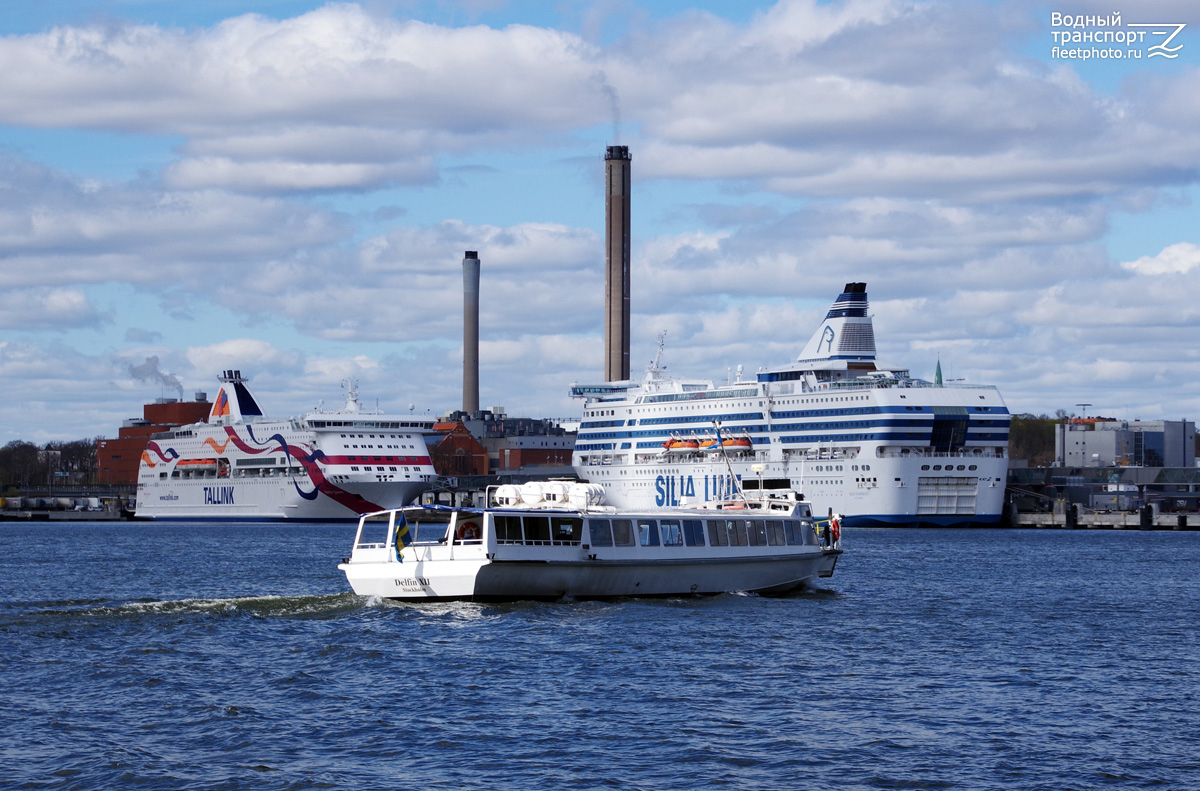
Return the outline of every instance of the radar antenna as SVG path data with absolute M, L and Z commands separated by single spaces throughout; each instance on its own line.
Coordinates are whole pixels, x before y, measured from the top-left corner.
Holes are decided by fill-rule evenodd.
M 657 350 L 655 356 L 647 368 L 648 378 L 655 379 L 667 368 L 661 362 L 667 331 L 663 330 L 657 335 Z

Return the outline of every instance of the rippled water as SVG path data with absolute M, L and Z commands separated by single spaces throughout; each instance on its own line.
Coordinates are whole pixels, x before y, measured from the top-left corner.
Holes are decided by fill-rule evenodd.
M 560 789 L 565 787 L 639 789 L 989 789 L 1200 788 L 1200 534 L 1147 532 L 847 530 L 847 554 L 823 589 L 776 599 L 745 596 L 590 603 L 413 606 L 362 599 L 351 594 L 335 565 L 348 551 L 353 527 L 341 525 L 0 524 L 0 787 L 74 789 Z

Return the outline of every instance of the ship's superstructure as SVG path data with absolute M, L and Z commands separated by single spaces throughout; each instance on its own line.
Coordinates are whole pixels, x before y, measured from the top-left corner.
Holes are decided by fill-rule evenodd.
M 793 489 L 803 493 L 820 514 L 829 509 L 844 514 L 846 525 L 930 524 L 947 525 L 996 522 L 1000 518 L 1007 468 L 1009 412 L 996 388 L 915 380 L 906 369 L 878 364 L 865 284 L 849 282 L 797 359 L 789 364 L 760 370 L 752 381 L 738 378 L 725 384 L 667 377 L 657 356 L 643 380 L 572 386 L 571 394 L 586 402 L 572 460 L 579 478 L 604 485 L 610 502 L 622 508 L 672 507 L 691 498 L 708 499 L 728 488 L 731 474 L 750 487 Z
M 266 416 L 239 371 L 229 370 L 220 377 L 221 387 L 206 421 L 183 426 L 153 436 L 142 456 L 138 478 L 137 517 L 156 519 L 274 520 L 281 519 L 328 520 L 356 518 L 361 513 L 406 505 L 431 486 L 436 476 L 425 441 L 436 419 L 415 415 L 391 415 L 367 411 L 359 405 L 355 384 L 347 382 L 347 402 L 341 410 L 310 412 L 298 417 L 275 419 Z

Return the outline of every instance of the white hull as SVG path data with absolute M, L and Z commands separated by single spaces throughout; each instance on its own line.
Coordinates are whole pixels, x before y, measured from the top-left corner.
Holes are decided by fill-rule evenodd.
M 771 462 L 764 460 L 732 460 L 728 466 L 723 460 L 701 458 L 636 465 L 587 464 L 574 468 L 581 479 L 604 485 L 610 501 L 622 508 L 640 509 L 674 507 L 696 499 L 709 499 L 728 489 L 731 468 L 737 479 L 752 487 L 758 479 L 786 481 L 789 488 L 803 493 L 820 514 L 828 510 L 845 515 L 847 526 L 877 526 L 921 523 L 949 525 L 966 522 L 987 523 L 999 521 L 1003 503 L 1008 458 L 966 456 L 938 458 L 874 458 L 869 475 L 853 469 L 856 465 L 846 460 L 798 462 Z
M 154 482 L 139 489 L 136 516 L 143 519 L 179 520 L 210 519 L 225 521 L 266 521 L 285 520 L 336 521 L 356 518 L 361 511 L 352 509 L 324 495 L 311 500 L 299 495 L 300 487 L 313 488 L 306 477 L 281 477 L 271 479 L 243 479 L 231 483 L 226 480 L 192 481 L 175 484 Z M 341 488 L 365 502 L 384 506 L 409 504 L 430 487 L 424 482 L 403 482 L 390 484 L 346 485 Z
M 136 517 L 146 519 L 207 520 L 352 520 L 362 513 L 407 505 L 431 486 L 436 476 L 425 439 L 432 429 L 431 419 L 363 412 L 358 406 L 352 388 L 346 409 L 333 412 L 316 412 L 283 420 L 265 418 L 238 372 L 228 372 L 222 379 L 229 390 L 220 392 L 208 422 L 189 425 L 153 437 L 143 453 L 139 471 Z
M 688 559 L 625 561 L 604 557 L 604 552 L 591 561 L 578 551 L 558 559 L 530 561 L 487 559 L 482 552 L 473 558 L 461 552 L 455 558 L 438 559 L 435 553 L 404 562 L 359 563 L 342 566 L 355 594 L 405 600 L 453 600 L 502 601 L 526 599 L 545 600 L 691 595 L 708 595 L 725 592 L 752 592 L 778 594 L 798 589 L 822 576 L 830 576 L 837 556 L 816 550 L 802 556 L 714 560 L 703 558 Z

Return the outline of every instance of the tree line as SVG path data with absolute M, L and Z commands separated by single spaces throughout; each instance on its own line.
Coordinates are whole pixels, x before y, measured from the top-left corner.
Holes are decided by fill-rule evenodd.
M 97 475 L 97 441 L 103 437 L 68 441 L 53 441 L 41 446 L 22 440 L 11 441 L 0 448 L 0 493 L 5 493 L 49 486 L 59 482 L 84 485 L 95 485 Z

